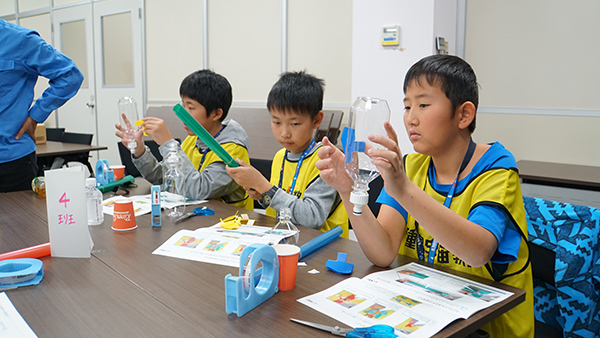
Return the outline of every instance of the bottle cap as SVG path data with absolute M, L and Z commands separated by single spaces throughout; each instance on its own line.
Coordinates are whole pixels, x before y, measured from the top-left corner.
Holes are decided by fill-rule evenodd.
M 86 182 L 86 187 L 96 187 L 96 179 L 92 177 L 93 178 L 87 178 L 85 184 Z

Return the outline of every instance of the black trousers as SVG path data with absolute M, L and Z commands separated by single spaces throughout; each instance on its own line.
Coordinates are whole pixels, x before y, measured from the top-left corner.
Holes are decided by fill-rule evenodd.
M 31 190 L 31 182 L 37 175 L 38 168 L 35 151 L 28 155 L 13 161 L 4 163 L 0 163 L 0 192 L 7 192 L 25 190 Z

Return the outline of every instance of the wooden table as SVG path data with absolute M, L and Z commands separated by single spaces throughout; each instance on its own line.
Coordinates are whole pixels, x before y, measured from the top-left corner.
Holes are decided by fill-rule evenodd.
M 90 173 L 94 173 L 94 168 L 89 161 L 89 151 L 105 150 L 109 148 L 105 146 L 100 146 L 83 144 L 49 141 L 48 141 L 46 144 L 38 144 L 36 152 L 38 168 L 38 176 L 42 176 L 44 174 L 44 170 L 50 169 L 56 157 L 62 157 L 66 163 L 70 161 L 77 161 L 82 163 L 87 166 Z
M 330 337 L 330 334 L 289 322 L 290 317 L 332 325 L 342 324 L 296 301 L 300 298 L 317 292 L 348 278 L 327 270 L 324 265 L 328 259 L 336 259 L 338 251 L 348 253 L 348 261 L 355 265 L 352 276 L 362 277 L 370 273 L 383 270 L 371 264 L 365 257 L 357 243 L 346 239 L 338 239 L 303 259 L 309 266 L 299 268 L 296 289 L 279 293 L 242 317 L 233 314 L 227 315 L 225 308 L 224 278 L 227 274 L 238 275 L 238 268 L 228 267 L 150 254 L 177 231 L 215 225 L 223 217 L 234 214 L 237 209 L 217 201 L 210 201 L 207 205 L 216 211 L 215 216 L 198 216 L 176 225 L 164 215 L 162 228 L 151 228 L 150 214 L 137 217 L 138 229 L 126 232 L 115 232 L 110 229 L 112 218 L 106 217 L 103 224 L 89 229 L 95 244 L 91 259 L 43 258 L 45 275 L 40 285 L 10 290 L 6 292 L 17 309 L 35 332 L 41 337 L 90 336 L 107 337 L 154 336 L 158 337 L 183 335 L 187 336 L 214 337 L 283 337 L 310 336 Z M 0 194 L 0 232 L 0 248 L 4 252 L 43 243 L 48 241 L 45 200 L 38 198 L 32 191 Z M 436 337 L 463 337 L 523 301 L 526 291 L 464 274 L 452 273 L 513 292 L 513 296 L 501 303 L 477 313 L 467 320 L 458 320 L 440 332 Z M 272 226 L 277 220 L 248 211 L 249 216 L 257 221 L 257 225 Z M 303 243 L 321 234 L 317 230 L 301 227 L 300 242 Z M 399 256 L 391 267 L 399 266 L 412 261 L 409 257 Z M 139 179 L 137 193 L 148 192 L 149 184 Z M 306 272 L 314 268 L 322 272 L 315 275 Z
M 51 141 L 47 141 L 46 144 L 36 144 L 37 149 L 36 152 L 37 157 L 48 157 L 82 153 L 87 153 L 91 151 L 102 150 L 108 149 L 108 147 L 104 146 L 88 145 L 84 144 L 68 143 Z

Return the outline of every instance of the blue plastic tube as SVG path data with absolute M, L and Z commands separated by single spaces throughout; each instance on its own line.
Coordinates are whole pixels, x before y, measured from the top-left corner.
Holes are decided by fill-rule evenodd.
M 307 256 L 313 252 L 331 242 L 339 237 L 343 233 L 343 229 L 339 226 L 337 226 L 322 234 L 302 245 L 300 247 L 301 250 L 299 260 Z

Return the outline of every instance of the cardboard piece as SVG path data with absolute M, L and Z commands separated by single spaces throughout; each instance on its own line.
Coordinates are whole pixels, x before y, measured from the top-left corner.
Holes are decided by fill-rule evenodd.
M 73 167 L 45 171 L 46 185 L 46 195 L 50 242 L 51 246 L 51 256 L 58 257 L 89 258 L 93 245 L 87 224 L 87 205 L 83 171 L 79 168 Z
M 46 126 L 44 124 L 38 123 L 35 132 L 35 140 L 34 140 L 36 144 L 46 144 L 47 142 Z

